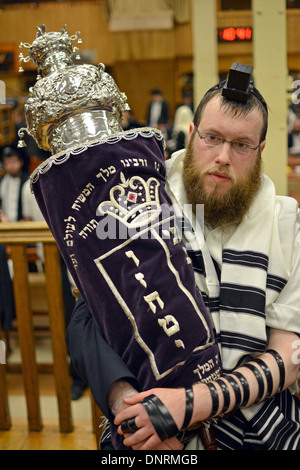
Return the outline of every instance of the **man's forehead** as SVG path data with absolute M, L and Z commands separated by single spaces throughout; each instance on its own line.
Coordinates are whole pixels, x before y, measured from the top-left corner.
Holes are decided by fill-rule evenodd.
M 205 116 L 207 118 L 210 114 L 214 119 L 216 115 L 230 118 L 249 121 L 249 119 L 257 121 L 258 119 L 258 127 L 260 127 L 262 123 L 263 119 L 262 115 L 258 108 L 254 107 L 253 109 L 243 110 L 242 105 L 238 108 L 230 105 L 230 102 L 225 103 L 220 95 L 216 95 L 206 105 L 202 113 L 202 120 Z
M 16 155 L 13 155 L 9 156 L 4 156 L 3 159 L 3 163 L 6 164 L 10 164 L 22 163 L 22 159 L 18 156 Z
M 5 161 L 14 160 L 20 160 L 20 157 L 17 155 L 12 155 L 14 154 L 8 156 L 4 156 L 3 159 L 7 160 Z
M 227 106 L 223 106 L 220 97 L 213 97 L 211 101 L 209 101 L 203 110 L 199 125 L 202 132 L 216 132 L 232 139 L 242 138 L 243 139 L 247 139 L 256 144 L 256 141 L 260 139 L 263 123 L 263 117 L 259 109 L 256 107 L 243 113 L 243 108 L 236 109 L 233 107 Z

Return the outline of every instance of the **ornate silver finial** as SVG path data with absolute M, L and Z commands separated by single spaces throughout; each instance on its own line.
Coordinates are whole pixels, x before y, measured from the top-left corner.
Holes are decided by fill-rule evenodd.
M 25 58 L 22 52 L 19 54 L 20 62 L 27 62 L 30 60 L 38 66 L 38 71 L 41 76 L 45 76 L 59 69 L 73 64 L 72 55 L 78 49 L 73 45 L 73 41 L 77 40 L 78 43 L 82 43 L 80 36 L 80 32 L 76 32 L 74 36 L 69 36 L 66 30 L 66 25 L 64 25 L 60 32 L 51 32 L 47 33 L 46 26 L 43 24 L 37 27 L 36 39 L 31 44 L 25 43 L 20 43 L 20 49 L 24 48 L 29 50 L 29 55 Z M 23 71 L 22 66 L 20 71 Z
M 25 112 L 27 131 L 36 141 L 39 147 L 54 153 L 79 145 L 83 145 L 103 136 L 118 132 L 122 130 L 121 126 L 123 111 L 128 108 L 126 95 L 120 92 L 112 77 L 106 72 L 103 63 L 96 66 L 88 64 L 74 66 L 73 55 L 79 49 L 73 45 L 74 41 L 82 43 L 79 30 L 71 37 L 67 32 L 65 24 L 59 32 L 46 32 L 46 25 L 38 25 L 36 37 L 32 44 L 21 43 L 20 48 L 29 49 L 29 54 L 26 58 L 20 51 L 20 64 L 30 60 L 38 66 L 38 75 L 36 84 L 29 91 L 29 97 L 25 107 Z M 20 145 L 24 145 L 22 140 Z

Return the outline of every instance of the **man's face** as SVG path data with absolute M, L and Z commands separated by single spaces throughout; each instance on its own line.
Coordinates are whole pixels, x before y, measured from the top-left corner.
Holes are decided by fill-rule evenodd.
M 158 102 L 162 101 L 162 96 L 159 94 L 153 94 L 152 97 L 152 101 L 154 102 Z
M 14 177 L 16 177 L 20 175 L 23 164 L 21 160 L 17 157 L 19 156 L 13 156 L 13 155 L 9 157 L 4 157 L 3 160 L 4 170 L 9 174 Z
M 235 221 L 239 222 L 243 217 L 260 186 L 260 178 L 261 162 L 259 149 L 250 151 L 247 155 L 238 153 L 227 141 L 218 147 L 207 146 L 195 131 L 193 123 L 191 126 L 183 177 L 189 202 L 193 204 L 204 204 L 204 213 L 206 221 L 214 226 L 221 224 L 231 223 Z M 255 147 L 259 144 L 262 125 L 262 115 L 255 109 L 245 116 L 234 116 L 220 106 L 220 97 L 214 97 L 205 107 L 198 129 L 200 135 L 208 134 L 224 138 L 228 141 L 241 141 Z M 261 152 L 266 144 L 261 143 Z

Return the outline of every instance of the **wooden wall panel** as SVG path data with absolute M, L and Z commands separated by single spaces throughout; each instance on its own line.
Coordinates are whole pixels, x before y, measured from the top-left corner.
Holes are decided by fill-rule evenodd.
M 83 43 L 79 49 L 96 50 L 97 62 L 102 62 L 108 65 L 113 62 L 110 36 L 108 30 L 108 25 L 104 0 L 96 2 L 70 2 L 56 3 L 50 2 L 44 3 L 39 6 L 32 4 L 6 8 L 0 15 L 0 42 L 14 42 L 18 44 L 21 42 L 26 42 L 31 43 L 36 35 L 36 27 L 41 24 L 45 24 L 48 31 L 59 31 L 65 23 L 67 26 L 67 31 L 72 34 L 79 30 L 83 39 Z
M 300 71 L 300 10 L 287 10 L 287 44 L 288 58 L 287 56 L 288 68 L 290 70 L 296 70 Z
M 249 65 L 253 65 L 252 52 L 252 42 L 224 42 L 218 44 L 218 58 L 219 72 L 223 73 L 227 72 L 234 61 L 248 64 Z M 217 28 L 234 27 L 252 27 L 252 11 L 219 11 L 217 14 Z
M 164 92 L 173 111 L 181 96 L 181 74 L 193 71 L 193 48 L 191 23 L 176 24 L 174 30 L 162 31 L 135 31 L 123 33 L 110 33 L 104 0 L 81 2 L 47 2 L 37 7 L 34 3 L 15 7 L 7 7 L 0 15 L 0 42 L 11 43 L 32 42 L 36 34 L 36 26 L 45 22 L 48 31 L 59 30 L 66 22 L 68 32 L 73 35 L 77 30 L 81 31 L 83 43 L 80 47 L 81 50 L 94 50 L 96 54 L 95 63 L 102 62 L 112 71 L 121 89 L 128 95 L 128 99 L 137 117 L 143 120 L 150 89 L 159 86 Z M 252 65 L 252 43 L 218 43 L 218 63 L 220 72 L 227 72 L 234 60 Z M 287 10 L 287 32 L 288 66 L 290 70 L 300 70 L 300 10 Z M 217 11 L 217 27 L 252 26 L 252 11 Z M 21 75 L 12 75 L 7 73 L 7 75 L 0 74 L 0 78 L 6 81 L 8 92 L 22 90 L 24 81 Z M 35 66 L 28 65 L 31 69 Z
M 288 53 L 293 54 L 300 54 L 300 10 L 287 10 L 287 47 Z
M 80 29 L 84 42 L 81 49 L 95 49 L 98 61 L 110 65 L 117 61 L 128 60 L 154 60 L 177 57 L 192 56 L 193 50 L 191 27 L 191 23 L 183 24 L 176 24 L 174 29 L 170 31 L 137 31 L 122 33 L 109 33 L 105 4 L 104 0 L 91 2 L 50 2 L 44 3 L 37 7 L 34 3 L 15 7 L 6 7 L 0 15 L 0 42 L 6 43 L 10 42 L 18 44 L 22 41 L 31 43 L 35 35 L 37 25 L 45 23 L 48 30 L 59 30 L 66 22 L 68 31 L 72 34 Z M 288 52 L 292 54 L 300 54 L 300 10 L 288 9 L 287 14 L 287 42 Z M 252 26 L 252 11 L 218 11 L 217 16 L 217 27 L 240 26 Z M 252 55 L 251 43 L 219 44 L 219 56 L 246 55 Z
M 188 24 L 184 24 L 180 25 L 180 24 L 176 25 L 175 31 L 175 35 L 176 55 L 178 57 L 191 57 L 193 53 L 193 44 L 192 29 L 190 23 L 186 23 Z
M 116 63 L 113 69 L 112 73 L 118 85 L 119 89 L 127 95 L 128 101 L 135 117 L 140 120 L 145 120 L 147 105 L 150 99 L 150 90 L 153 88 L 159 88 L 163 91 L 163 95 L 170 105 L 170 110 L 173 115 L 174 110 L 175 96 L 175 61 L 171 59 L 169 60 L 147 60 L 120 62 Z
M 229 27 L 248 26 L 252 26 L 252 12 L 250 11 L 244 10 L 242 11 L 218 11 L 217 14 L 217 26 L 221 28 L 224 27 Z
M 112 33 L 110 34 L 113 57 L 115 62 L 137 60 L 154 60 L 169 59 L 175 57 L 176 53 L 175 48 L 175 39 L 174 30 L 160 31 L 152 31 L 136 31 Z

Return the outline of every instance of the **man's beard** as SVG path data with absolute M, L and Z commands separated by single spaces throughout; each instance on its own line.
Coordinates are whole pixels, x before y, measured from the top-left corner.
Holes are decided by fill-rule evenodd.
M 261 172 L 262 164 L 260 152 L 254 165 L 241 181 L 237 182 L 232 177 L 233 185 L 225 194 L 218 194 L 218 186 L 217 182 L 214 189 L 210 192 L 205 191 L 203 175 L 199 173 L 199 168 L 195 165 L 193 149 L 190 141 L 186 153 L 183 171 L 183 180 L 186 191 L 189 204 L 192 204 L 193 210 L 196 214 L 196 204 L 204 204 L 204 219 L 205 223 L 214 228 L 221 225 L 225 229 L 231 225 L 240 223 L 248 212 L 254 198 L 260 189 L 261 183 Z M 214 171 L 227 171 L 220 167 L 214 167 Z

